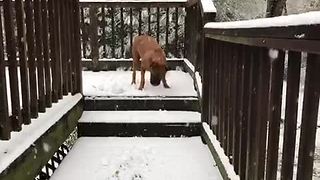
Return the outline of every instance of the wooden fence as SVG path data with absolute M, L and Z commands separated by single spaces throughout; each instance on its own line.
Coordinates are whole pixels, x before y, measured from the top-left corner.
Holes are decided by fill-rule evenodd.
M 294 171 L 295 151 L 298 151 L 297 179 L 312 179 L 317 124 L 319 104 L 320 82 L 320 51 L 319 24 L 303 25 L 305 24 L 295 25 L 285 24 L 293 22 L 289 19 L 267 19 L 219 24 L 215 23 L 205 25 L 205 52 L 203 86 L 203 121 L 208 122 L 212 128 L 234 167 L 235 171 L 240 175 L 241 179 L 276 179 L 281 175 L 281 179 L 293 179 Z M 306 58 L 306 70 L 305 81 L 300 77 L 301 63 Z M 304 22 L 309 22 L 308 18 L 312 18 L 313 14 L 296 16 Z M 283 140 L 280 135 L 281 113 L 285 115 L 283 125 Z M 282 151 L 281 173 L 277 171 L 279 165 L 278 160 L 279 151 Z M 270 24 L 271 27 L 247 27 L 256 23 L 263 24 Z M 304 88 L 300 88 L 300 94 L 303 94 L 303 100 L 298 103 L 299 91 L 299 83 L 304 84 Z M 277 27 L 272 27 L 273 23 L 282 20 L 287 23 Z M 298 107 L 301 103 L 302 109 L 302 118 L 298 118 Z M 286 95 L 282 93 L 284 84 L 286 83 Z M 296 138 L 300 136 L 298 149 Z M 301 120 L 301 127 L 296 126 Z M 289 64 L 284 65 L 285 59 Z M 282 110 L 282 103 L 286 105 Z M 278 143 L 284 141 L 280 144 L 281 150 Z
M 154 36 L 165 51 L 168 57 L 181 58 L 185 57 L 196 64 L 198 51 L 197 46 L 201 37 L 200 31 L 203 27 L 204 23 L 202 21 L 201 11 L 202 4 L 198 1 L 184 0 L 186 1 L 169 1 L 165 2 L 161 1 L 122 1 L 92 1 L 80 0 L 81 12 L 81 37 L 82 57 L 86 59 L 92 59 L 94 69 L 98 69 L 98 63 L 99 59 L 122 58 L 131 58 L 131 48 L 134 37 L 142 34 Z M 213 22 L 215 16 L 215 12 L 208 12 L 209 16 Z
M 9 140 L 11 131 L 20 131 L 23 124 L 31 124 L 31 118 L 37 118 L 39 112 L 44 112 L 65 95 L 69 93 L 73 94 L 82 92 L 80 39 L 80 19 L 79 4 L 78 0 L 17 0 L 13 1 L 9 0 L 4 0 L 1 2 L 0 25 L 0 140 Z

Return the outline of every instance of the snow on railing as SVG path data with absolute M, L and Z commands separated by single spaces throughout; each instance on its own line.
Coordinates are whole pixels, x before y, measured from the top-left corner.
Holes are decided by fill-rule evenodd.
M 241 29 L 256 28 L 277 27 L 297 26 L 302 25 L 316 25 L 320 24 L 320 11 L 316 11 L 314 12 L 310 12 L 301 14 L 297 14 L 285 16 L 275 17 L 269 18 L 265 18 L 249 20 L 238 21 L 228 22 L 212 22 L 205 24 L 204 28 L 225 29 Z

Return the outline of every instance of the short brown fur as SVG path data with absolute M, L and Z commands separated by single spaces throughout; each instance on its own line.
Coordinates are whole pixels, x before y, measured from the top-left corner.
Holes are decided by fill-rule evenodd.
M 166 57 L 164 52 L 157 42 L 153 37 L 145 35 L 142 35 L 135 37 L 132 47 L 133 67 L 132 81 L 132 85 L 136 83 L 136 70 L 139 63 L 140 57 L 141 59 L 141 79 L 140 83 L 139 90 L 142 90 L 144 88 L 145 80 L 145 72 L 146 70 L 150 71 L 151 74 L 150 81 L 152 85 L 159 85 L 161 80 L 165 88 L 169 88 L 169 87 L 166 81 L 165 77 L 168 67 L 167 69 Z

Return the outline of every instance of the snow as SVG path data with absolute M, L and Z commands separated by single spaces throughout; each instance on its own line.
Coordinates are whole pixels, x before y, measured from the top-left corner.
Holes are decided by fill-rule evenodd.
M 200 137 L 182 138 L 153 138 L 133 137 L 129 138 L 111 137 L 80 137 L 74 146 L 53 175 L 50 180 L 68 180 L 72 179 L 83 180 L 91 179 L 98 180 L 172 180 L 193 180 L 197 179 L 202 180 L 218 180 L 222 179 L 215 162 L 207 146 L 202 143 Z
M 124 123 L 122 122 L 129 123 L 171 123 L 197 123 L 201 122 L 201 115 L 199 112 L 183 111 L 85 111 L 82 116 L 79 122 L 97 122 L 102 123 L 100 122 L 113 123 Z
M 293 26 L 304 25 L 319 24 L 320 22 L 320 11 L 313 11 L 315 12 L 311 12 L 293 15 L 284 16 L 278 17 L 266 18 L 262 18 L 258 19 L 241 21 L 225 22 L 212 22 L 205 24 L 204 28 L 225 29 L 235 29 L 244 28 L 242 29 L 249 28 L 253 28 L 274 27 L 282 27 Z M 298 38 L 302 38 L 300 34 Z
M 200 95 L 201 98 L 202 96 L 202 80 L 199 72 L 196 72 L 195 75 L 195 77 L 197 85 Z
M 213 1 L 211 0 L 201 0 L 201 2 L 204 14 L 205 13 L 216 13 L 217 11 L 215 6 L 214 5 Z
M 224 150 L 223 149 L 220 145 L 220 143 L 217 139 L 215 135 L 213 133 L 208 124 L 204 123 L 203 124 L 203 128 L 208 136 L 216 151 L 219 157 L 222 162 L 222 163 L 225 168 L 229 178 L 232 180 L 240 180 L 240 177 L 236 174 L 232 165 L 230 164 L 229 159 L 225 154 Z
M 0 141 L 0 173 L 13 162 L 17 158 L 28 148 L 43 134 L 64 115 L 68 111 L 75 105 L 77 104 L 82 97 L 81 93 L 73 96 L 69 95 L 68 96 L 64 96 L 63 100 L 59 101 L 59 103 L 54 103 L 51 108 L 46 109 L 46 113 L 40 113 L 38 119 L 32 119 L 32 123 L 29 125 L 23 125 L 21 132 L 12 132 L 10 141 Z M 50 147 L 47 145 L 43 145 L 44 150 L 49 150 Z
M 137 80 L 135 85 L 131 85 L 132 71 L 103 71 L 97 72 L 87 71 L 83 71 L 83 95 L 88 96 L 147 96 L 197 96 L 196 92 L 193 85 L 193 81 L 191 77 L 188 73 L 180 71 L 168 71 L 166 75 L 166 79 L 170 88 L 167 89 L 163 87 L 162 83 L 158 86 L 152 86 L 149 81 L 150 77 L 150 72 L 147 71 L 145 75 L 145 85 L 142 91 L 138 90 L 140 82 L 140 71 L 136 71 L 136 76 Z

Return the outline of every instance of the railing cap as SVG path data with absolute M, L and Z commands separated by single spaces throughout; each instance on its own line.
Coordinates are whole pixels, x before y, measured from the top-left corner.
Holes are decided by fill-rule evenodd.
M 205 24 L 204 28 L 209 29 L 236 29 L 257 28 L 278 27 L 296 26 L 301 25 L 305 25 L 320 24 L 320 11 L 313 11 L 315 12 L 311 12 L 305 13 L 292 15 L 277 17 L 267 18 L 263 18 L 251 20 L 238 21 L 228 22 L 212 22 Z

